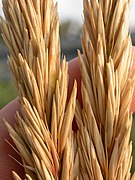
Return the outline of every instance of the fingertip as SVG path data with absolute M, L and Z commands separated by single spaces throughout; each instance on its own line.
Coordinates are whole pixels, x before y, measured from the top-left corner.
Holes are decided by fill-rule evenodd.
M 131 113 L 135 112 L 135 88 L 134 90 L 132 99 L 130 112 L 133 112 Z
M 130 112 L 135 112 L 135 87 L 134 89 L 133 95 L 132 99 Z M 134 55 L 132 67 L 132 69 L 135 68 L 135 46 L 132 47 L 132 48 Z
M 13 169 L 15 171 L 21 176 L 23 177 L 24 171 L 23 173 L 23 168 L 12 159 L 8 156 L 10 155 L 16 159 L 17 159 L 17 161 L 21 162 L 21 159 L 17 153 L 13 149 L 6 141 L 6 140 L 12 144 L 13 144 L 13 143 L 4 124 L 3 119 L 3 118 L 9 123 L 12 125 L 15 123 L 15 115 L 16 111 L 19 111 L 20 113 L 20 106 L 17 98 L 11 102 L 6 106 L 2 109 L 0 111 L 0 179 L 7 180 L 11 180 L 13 179 L 12 174 Z M 16 145 L 12 145 L 14 146 Z
M 81 89 L 80 91 L 81 85 L 81 75 L 78 61 L 78 57 L 75 58 L 70 61 L 69 62 L 69 82 L 68 93 L 68 97 L 70 97 L 73 87 L 74 81 L 75 79 L 77 82 L 77 98 L 79 101 L 80 103 L 81 101 Z
M 6 116 L 7 118 L 7 115 L 10 119 L 10 116 L 14 115 L 16 112 L 16 111 L 20 111 L 20 106 L 18 98 L 17 98 L 13 100 L 8 104 L 0 110 L 0 116 Z

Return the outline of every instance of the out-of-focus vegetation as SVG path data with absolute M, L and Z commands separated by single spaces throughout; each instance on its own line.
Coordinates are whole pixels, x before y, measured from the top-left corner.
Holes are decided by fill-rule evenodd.
M 17 96 L 17 93 L 13 83 L 9 81 L 3 82 L 5 81 L 0 81 L 0 109 L 3 107 L 13 99 Z
M 66 21 L 62 23 L 60 27 L 60 35 L 61 45 L 61 49 L 62 55 L 66 55 L 66 59 L 69 60 L 77 56 L 77 49 L 81 50 L 81 43 L 80 39 L 81 29 L 80 24 L 76 23 L 78 22 L 70 21 Z

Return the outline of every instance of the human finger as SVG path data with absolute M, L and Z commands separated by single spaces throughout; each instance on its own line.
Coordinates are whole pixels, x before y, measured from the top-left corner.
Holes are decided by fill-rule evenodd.
M 12 144 L 14 144 L 13 143 L 3 122 L 3 118 L 7 120 L 6 121 L 13 126 L 13 125 L 15 122 L 15 115 L 16 111 L 19 111 L 20 113 L 20 106 L 18 100 L 19 99 L 15 99 L 7 105 L 7 106 L 0 110 L 0 179 L 5 180 L 13 180 L 12 173 L 13 170 L 17 172 L 20 176 L 20 177 L 24 178 L 23 176 L 24 174 L 23 169 L 18 163 L 13 160 L 8 156 L 10 155 L 16 159 L 17 161 L 21 162 L 21 160 L 19 156 L 15 151 L 6 141 L 6 140 Z

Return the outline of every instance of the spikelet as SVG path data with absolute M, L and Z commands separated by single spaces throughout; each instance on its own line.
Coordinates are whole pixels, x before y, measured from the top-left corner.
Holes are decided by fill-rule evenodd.
M 132 144 L 130 141 L 130 135 L 132 123 L 132 117 L 130 113 L 130 106 L 133 92 L 135 76 L 135 72 L 131 70 L 133 59 L 131 39 L 128 31 L 129 9 L 129 0 L 84 0 L 84 19 L 82 39 L 83 56 L 78 52 L 81 73 L 82 77 L 81 94 L 82 92 L 82 108 L 78 102 L 76 110 L 76 118 L 79 130 L 77 135 L 77 139 L 79 159 L 79 179 L 102 180 L 104 179 L 109 180 L 126 180 L 131 178 L 130 170 L 132 162 L 131 152 L 132 150 Z
M 18 112 L 16 116 L 17 124 L 13 129 L 6 121 L 5 123 L 8 129 L 10 135 L 18 150 L 22 160 L 26 175 L 26 180 L 37 179 L 71 179 L 77 176 L 76 170 L 73 166 L 74 162 L 78 156 L 75 156 L 76 150 L 72 129 L 72 123 L 75 110 L 76 94 L 77 88 L 75 82 L 69 102 L 67 104 L 68 74 L 68 66 L 65 59 L 63 61 L 61 66 L 60 63 L 60 53 L 59 30 L 59 20 L 57 10 L 57 4 L 54 4 L 53 0 L 3 0 L 3 8 L 6 20 L 1 19 L 1 27 L 4 39 L 9 49 L 10 53 L 9 61 L 8 62 L 19 93 L 19 98 L 21 106 L 22 118 Z M 14 171 L 13 176 L 16 180 L 21 179 Z

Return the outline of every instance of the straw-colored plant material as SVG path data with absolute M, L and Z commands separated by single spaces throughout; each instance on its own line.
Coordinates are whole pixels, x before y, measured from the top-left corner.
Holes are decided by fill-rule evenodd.
M 72 179 L 76 177 L 76 169 L 73 168 L 74 161 L 78 162 L 75 155 L 76 151 L 72 129 L 72 121 L 74 116 L 76 97 L 76 82 L 74 85 L 72 93 L 69 101 L 67 104 L 68 74 L 68 65 L 64 59 L 60 67 L 60 56 L 59 33 L 59 20 L 57 10 L 57 4 L 54 5 L 53 0 L 3 0 L 3 8 L 6 20 L 1 19 L 1 24 L 3 37 L 10 51 L 9 65 L 16 83 L 17 88 L 19 92 L 19 98 L 21 105 L 22 117 L 17 113 L 16 117 L 17 121 L 17 125 L 13 128 L 6 121 L 5 123 L 22 159 L 23 164 L 25 171 L 27 180 L 36 179 L 48 179 Z M 19 180 L 18 176 L 14 171 L 13 175 L 14 179 Z
M 130 107 L 134 85 L 135 75 L 134 77 L 135 72 L 131 70 L 133 58 L 131 39 L 128 31 L 129 11 L 129 0 L 84 0 L 84 20 L 82 40 L 83 56 L 79 52 L 79 59 L 82 78 L 82 84 L 81 88 L 82 96 L 82 108 L 78 103 L 76 110 L 76 118 L 79 129 L 77 137 L 79 160 L 80 161 L 79 168 L 79 179 L 102 180 L 104 179 L 109 180 L 126 180 L 131 178 L 130 170 L 132 162 L 132 158 L 131 154 L 132 150 L 132 144 L 130 141 L 130 135 L 132 123 L 132 117 L 130 113 Z

